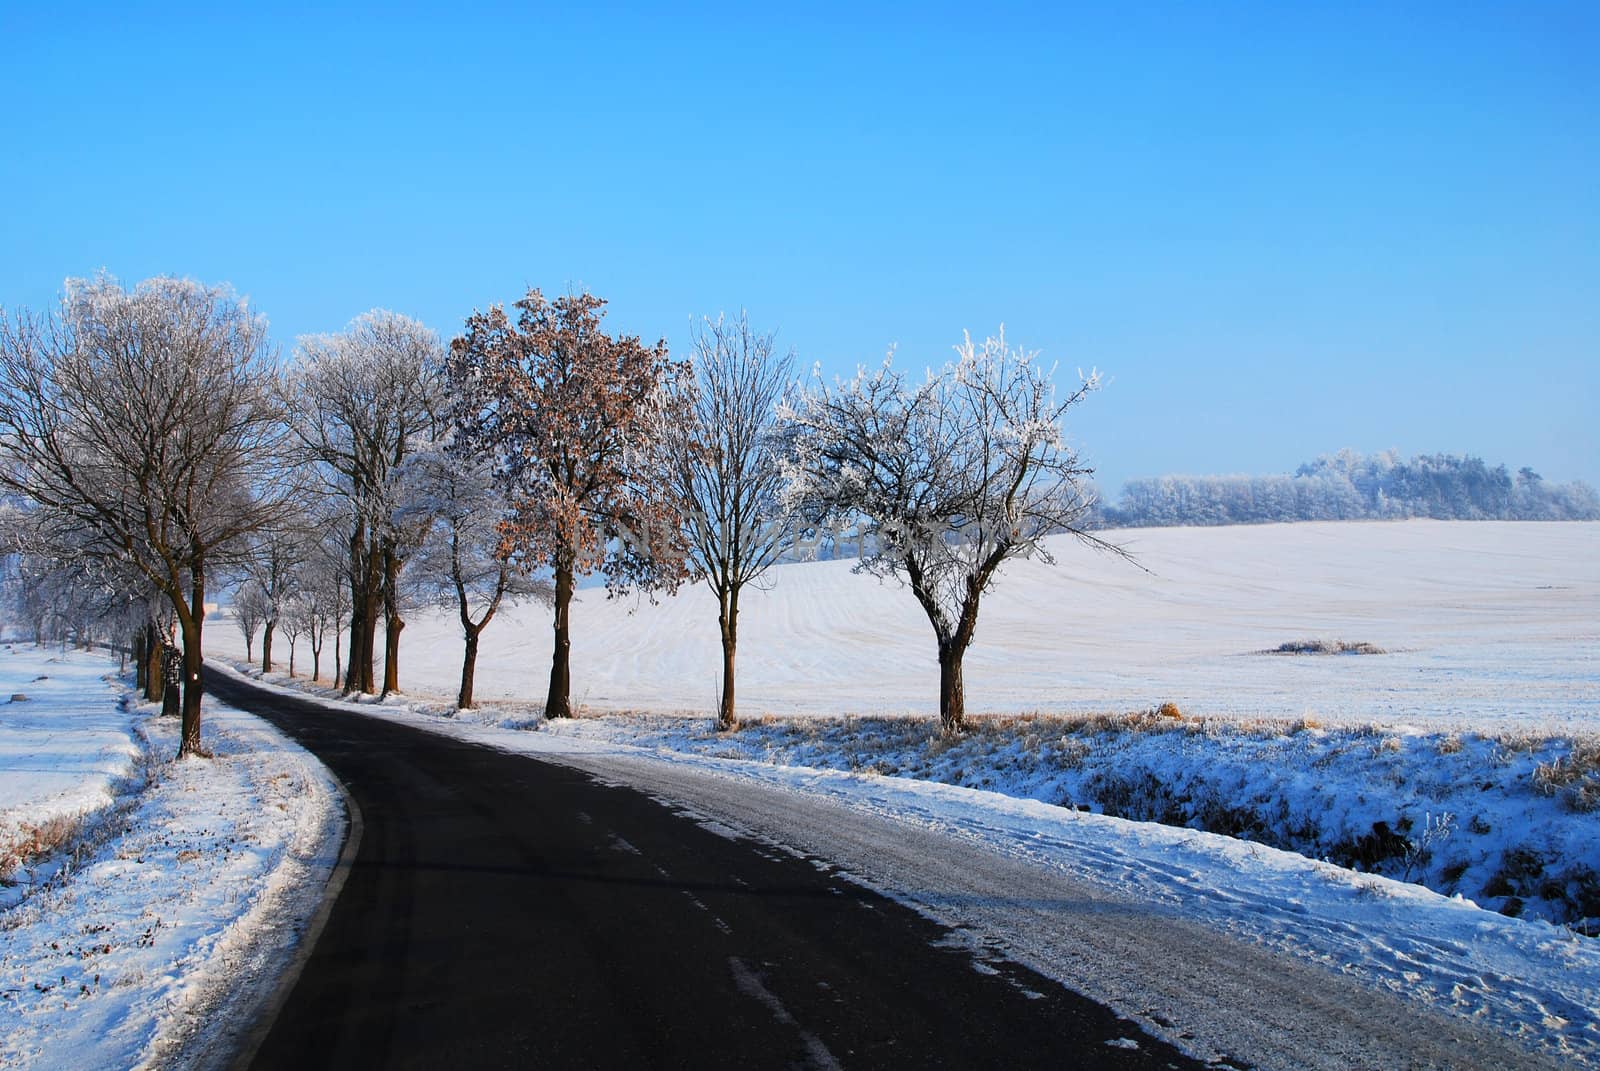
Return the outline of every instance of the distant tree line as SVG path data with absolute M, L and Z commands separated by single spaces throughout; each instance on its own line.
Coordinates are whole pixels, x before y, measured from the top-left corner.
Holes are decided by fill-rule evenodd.
M 1102 506 L 1097 520 L 1103 527 L 1204 526 L 1295 521 L 1429 518 L 1447 520 L 1523 520 L 1544 521 L 1600 519 L 1600 494 L 1583 482 L 1551 484 L 1527 466 L 1512 474 L 1504 464 L 1491 467 L 1478 457 L 1443 454 L 1419 455 L 1405 461 L 1393 450 L 1366 456 L 1346 449 L 1302 465 L 1291 475 L 1164 476 L 1127 481 L 1117 506 Z

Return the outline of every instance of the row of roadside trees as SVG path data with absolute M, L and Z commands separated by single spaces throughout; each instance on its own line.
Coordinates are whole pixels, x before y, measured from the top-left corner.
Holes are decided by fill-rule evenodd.
M 421 323 L 381 309 L 355 319 L 343 333 L 303 338 L 287 363 L 269 343 L 264 319 L 228 289 L 162 277 L 126 290 L 107 276 L 68 282 L 58 311 L 0 317 L 0 477 L 14 578 L 49 577 L 99 619 L 140 638 L 142 681 L 157 691 L 159 638 L 176 633 L 182 653 L 182 754 L 199 753 L 204 605 L 220 580 L 235 586 L 235 611 L 271 666 L 273 634 L 309 639 L 317 676 L 326 638 L 333 638 L 335 674 L 347 692 L 399 689 L 399 640 L 411 607 L 429 598 L 457 613 L 465 641 L 459 705 L 471 706 L 478 639 L 507 598 L 542 598 L 551 605 L 555 643 L 545 713 L 554 719 L 571 714 L 571 603 L 580 577 L 599 572 L 611 592 L 670 593 L 686 581 L 704 581 L 716 595 L 723 652 L 718 724 L 734 726 L 739 594 L 796 546 L 848 528 L 859 542 L 863 570 L 902 578 L 927 613 L 939 646 L 941 724 L 950 732 L 963 727 L 962 656 L 975 637 L 979 603 L 1005 559 L 1046 552 L 1042 538 L 1063 531 L 1105 547 L 1082 529 L 1092 507 L 1085 469 L 1062 437 L 1062 417 L 1099 385 L 1093 374 L 1057 397 L 1052 370 L 997 338 L 959 346 L 956 360 L 914 382 L 888 360 L 846 382 L 795 382 L 792 359 L 741 317 L 702 322 L 687 359 L 604 328 L 604 301 L 584 292 L 550 299 L 533 289 L 513 305 L 474 313 L 447 348 Z M 20 609 L 39 583 L 17 582 Z

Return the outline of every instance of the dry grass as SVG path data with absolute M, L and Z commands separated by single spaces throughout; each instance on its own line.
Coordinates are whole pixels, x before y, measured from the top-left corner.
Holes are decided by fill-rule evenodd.
M 20 869 L 31 861 L 58 849 L 77 835 L 82 825 L 81 815 L 56 815 L 39 825 L 23 824 L 0 850 L 0 882 L 11 883 Z
M 1338 640 L 1311 639 L 1285 642 L 1274 648 L 1265 650 L 1257 653 L 1279 655 L 1380 655 L 1389 653 L 1384 649 L 1368 642 L 1353 642 Z
M 1532 778 L 1536 790 L 1547 796 L 1561 795 L 1573 810 L 1580 813 L 1590 813 L 1600 809 L 1600 738 L 1575 739 L 1571 752 L 1566 755 L 1536 766 Z

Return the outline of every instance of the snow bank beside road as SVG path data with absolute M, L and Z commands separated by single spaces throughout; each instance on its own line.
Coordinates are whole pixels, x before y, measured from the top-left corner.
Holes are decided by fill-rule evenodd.
M 314 758 L 258 719 L 208 702 L 206 741 L 214 760 L 152 761 L 150 783 L 112 812 L 67 866 L 0 915 L 0 1068 L 145 1067 L 187 1061 L 219 1040 L 218 1032 L 243 1026 L 222 1008 L 245 1007 L 272 985 L 319 900 L 344 833 L 337 785 Z M 162 758 L 176 753 L 178 725 L 147 707 L 122 715 L 149 739 L 151 753 Z M 74 696 L 63 690 L 62 703 L 87 718 L 93 710 L 115 710 L 117 698 L 90 673 Z
M 1425 732 L 1397 727 L 1333 727 L 1150 714 L 974 718 L 968 735 L 946 740 L 925 720 L 873 718 L 767 719 L 732 734 L 714 732 L 706 717 L 631 715 L 580 719 L 548 730 L 664 749 L 776 764 L 868 772 L 994 790 L 1004 795 L 1226 834 L 1464 896 L 1490 909 L 1572 925 L 1590 936 L 1600 935 L 1600 810 L 1584 809 L 1590 794 L 1600 793 L 1600 737 Z M 493 707 L 475 715 L 495 719 Z

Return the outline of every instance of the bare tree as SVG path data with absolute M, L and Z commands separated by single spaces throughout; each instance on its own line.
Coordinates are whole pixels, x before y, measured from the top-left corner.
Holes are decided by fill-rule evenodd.
M 297 594 L 285 599 L 278 612 L 278 629 L 289 646 L 289 665 L 288 670 L 290 678 L 295 677 L 296 653 L 297 640 L 308 632 L 310 625 L 310 616 L 303 598 Z
M 208 569 L 228 546 L 275 520 L 285 481 L 277 463 L 282 427 L 267 388 L 275 373 L 264 320 L 229 290 L 171 278 L 152 279 L 127 292 L 107 275 L 90 281 L 69 280 L 59 317 L 8 317 L 0 321 L 0 448 L 8 463 L 0 466 L 0 486 L 31 499 L 93 553 L 138 570 L 166 596 L 176 617 L 183 644 L 181 756 L 201 753 L 202 635 Z
M 150 581 L 113 558 L 95 554 L 72 526 L 62 526 L 57 517 L 26 502 L 0 505 L 0 556 L 5 556 L 5 608 L 12 618 L 29 626 L 36 644 L 52 639 L 84 644 L 97 641 L 113 643 L 126 653 L 126 639 L 133 635 L 136 647 L 148 620 L 160 617 L 159 605 L 152 606 Z M 146 685 L 141 664 L 139 686 Z
M 695 571 L 716 596 L 723 661 L 717 727 L 726 730 L 736 727 L 735 672 L 740 593 L 747 584 L 755 583 L 792 543 L 796 527 L 782 500 L 783 475 L 779 463 L 784 450 L 776 423 L 776 410 L 792 381 L 793 355 L 773 356 L 773 335 L 753 332 L 743 311 L 736 320 L 704 321 L 695 329 L 691 376 L 681 380 L 682 401 L 661 433 L 669 481 L 682 510 L 688 554 Z
M 413 456 L 407 467 L 401 523 L 412 527 L 425 518 L 429 531 L 418 558 L 414 583 L 441 608 L 456 612 L 463 633 L 464 651 L 457 707 L 464 710 L 472 708 L 476 665 L 481 636 L 507 598 L 536 598 L 549 603 L 554 597 L 550 582 L 525 575 L 511 562 L 501 528 L 508 511 L 494 480 L 491 459 L 475 458 L 438 446 Z
M 326 639 L 331 632 L 334 642 L 333 665 L 333 685 L 338 686 L 340 679 L 340 640 L 344 620 L 350 611 L 349 562 L 343 536 L 330 524 L 315 523 L 313 529 L 324 532 L 323 538 L 310 545 L 301 575 L 299 599 L 306 613 L 306 632 L 313 659 L 313 681 L 319 680 L 321 659 Z
M 5 557 L 5 601 L 7 618 L 37 645 L 45 643 L 49 626 L 53 618 L 56 601 L 45 588 L 45 581 L 52 573 L 54 564 L 52 560 L 21 550 L 11 550 L 8 544 L 8 552 Z
M 31 625 L 36 644 L 48 639 L 101 638 L 132 654 L 136 669 L 136 685 L 148 701 L 166 704 L 166 680 L 160 668 L 170 646 L 176 622 L 169 601 L 149 579 L 125 559 L 106 554 L 81 526 L 50 511 L 33 508 L 14 512 L 3 526 L 5 545 L 15 552 L 10 575 L 12 608 Z
M 399 640 L 404 621 L 397 589 L 408 545 L 392 525 L 399 468 L 417 443 L 431 440 L 435 429 L 437 376 L 443 353 L 437 335 L 417 321 L 383 309 L 356 318 L 342 334 L 301 337 L 299 363 L 288 390 L 293 430 L 305 456 L 320 466 L 326 489 L 344 499 L 351 609 L 349 665 L 343 682 L 347 691 L 377 692 L 373 666 L 377 627 L 386 626 L 384 692 L 398 689 Z
M 520 314 L 514 324 L 499 305 L 468 317 L 466 334 L 453 340 L 447 367 L 454 403 L 453 422 L 464 450 L 492 454 L 496 474 L 511 503 L 511 517 L 503 529 L 509 556 L 522 569 L 549 566 L 554 578 L 554 642 L 546 718 L 570 717 L 570 607 L 577 575 L 600 570 L 614 594 L 637 585 L 647 590 L 673 588 L 686 574 L 675 507 L 663 488 L 651 436 L 671 418 L 662 409 L 673 404 L 670 382 L 685 370 L 670 360 L 664 341 L 646 348 L 636 336 L 609 336 L 600 326 L 605 301 L 587 293 L 548 300 L 535 288 L 515 305 Z
M 252 581 L 256 607 L 260 611 L 263 643 L 262 671 L 269 674 L 273 669 L 273 639 L 289 601 L 300 586 L 299 574 L 305 562 L 307 534 L 300 528 L 287 525 L 261 531 L 252 538 L 239 557 L 243 571 Z
M 253 645 L 256 632 L 260 629 L 271 613 L 271 600 L 258 580 L 250 578 L 242 582 L 236 590 L 233 600 L 234 619 L 247 645 L 247 662 L 254 662 Z
M 963 731 L 966 705 L 961 662 L 975 635 L 980 601 L 1004 561 L 1026 554 L 1053 563 L 1043 537 L 1064 532 L 1099 548 L 1122 552 L 1083 530 L 1092 506 L 1087 481 L 1090 473 L 1064 439 L 1060 421 L 1100 383 L 1093 372 L 1063 398 L 1056 397 L 1052 370 L 1038 364 L 1036 353 L 1010 350 L 1002 333 L 976 347 L 969 337 L 957 348 L 957 360 L 913 387 L 892 366 L 892 354 L 875 374 L 862 369 L 850 383 L 829 386 L 819 381 L 782 415 L 795 437 L 793 455 L 783 463 L 789 481 L 785 497 L 814 524 L 856 521 L 865 526 L 864 553 L 858 569 L 876 575 L 904 578 L 931 622 L 939 648 L 941 725 L 946 734 Z

